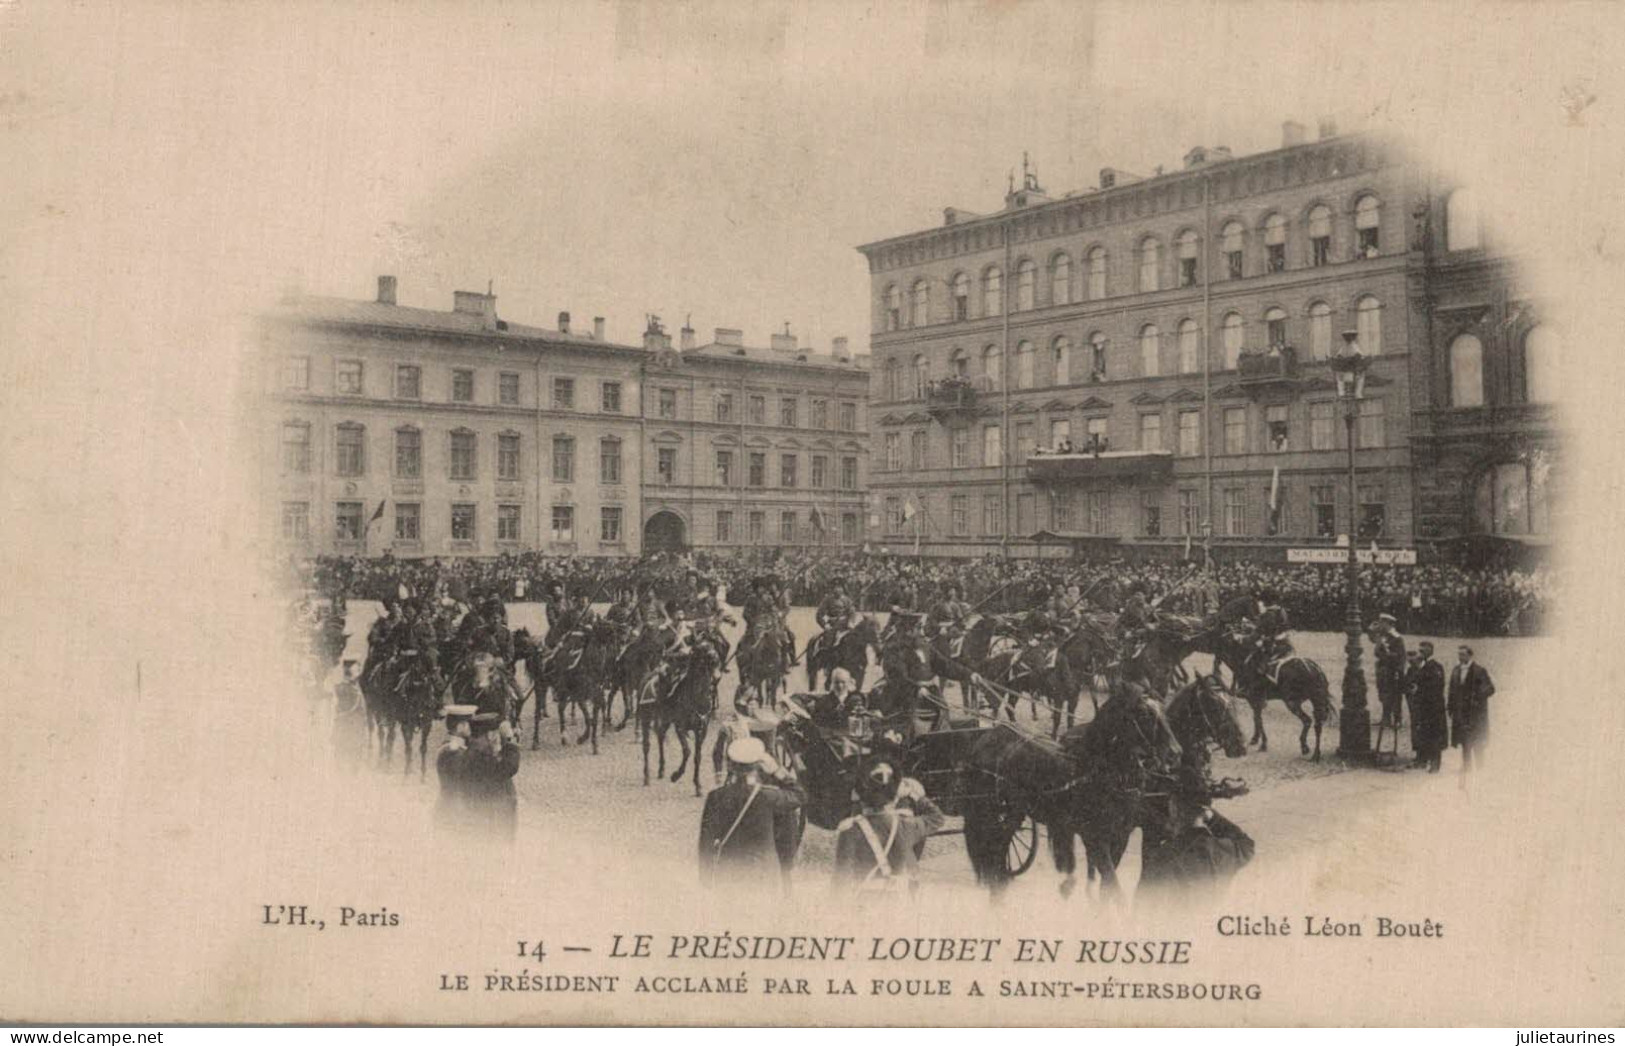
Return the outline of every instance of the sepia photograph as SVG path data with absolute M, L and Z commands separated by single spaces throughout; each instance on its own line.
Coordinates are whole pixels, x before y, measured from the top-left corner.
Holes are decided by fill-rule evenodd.
M 1615 1027 L 1624 1016 L 1619 689 L 1619 354 L 1621 16 L 1612 6 L 1364 3 L 671 2 L 48 5 L 0 2 L 0 130 L 9 144 L 0 250 L 8 731 L 0 910 L 9 929 L 0 1018 L 10 1025 L 1400 1026 Z

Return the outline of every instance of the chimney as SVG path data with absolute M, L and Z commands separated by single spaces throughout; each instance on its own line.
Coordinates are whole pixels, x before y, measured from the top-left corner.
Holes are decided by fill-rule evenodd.
M 644 348 L 651 352 L 658 352 L 669 350 L 671 346 L 671 339 L 663 330 L 656 326 L 652 326 L 644 332 L 643 341 Z
M 1330 117 L 1323 117 L 1319 119 L 1318 130 L 1318 135 L 1321 140 L 1332 138 L 1337 136 L 1337 125 L 1334 119 Z
M 377 279 L 377 303 L 380 304 L 393 306 L 397 304 L 397 281 L 394 275 L 380 275 Z
M 1102 189 L 1108 189 L 1114 187 L 1116 182 L 1116 173 L 1114 169 L 1108 167 L 1100 169 L 1099 180 L 1099 187 Z
M 715 328 L 714 333 L 714 342 L 718 345 L 734 347 L 743 347 L 743 333 L 741 329 Z
M 593 339 L 599 341 L 603 341 L 605 336 L 605 318 L 601 316 L 597 316 L 593 318 Z
M 832 356 L 838 361 L 850 361 L 849 341 L 846 336 L 839 336 L 832 339 Z
M 1303 144 L 1306 140 L 1306 128 L 1301 122 L 1288 120 L 1282 123 L 1282 148 L 1288 148 Z
M 494 294 L 463 291 L 454 291 L 454 305 L 453 312 L 480 316 L 485 330 L 497 330 L 497 324 Z
M 682 351 L 687 351 L 692 350 L 695 346 L 695 331 L 692 327 L 685 323 L 680 332 L 680 346 Z
M 777 351 L 794 352 L 798 346 L 798 337 L 787 331 L 783 333 L 775 333 L 771 335 L 771 348 Z
M 557 322 L 557 329 L 562 334 L 570 334 L 570 313 L 567 311 L 562 311 L 558 313 Z

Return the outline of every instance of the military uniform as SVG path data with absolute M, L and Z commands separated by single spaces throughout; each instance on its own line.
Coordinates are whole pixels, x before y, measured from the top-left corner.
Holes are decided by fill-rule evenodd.
M 443 827 L 455 830 L 487 834 L 510 841 L 515 837 L 517 828 L 517 794 L 513 779 L 519 770 L 521 758 L 518 744 L 510 737 L 502 740 L 495 752 L 484 751 L 458 738 L 450 739 L 438 753 L 436 763 L 441 792 L 436 814 Z M 475 730 L 482 733 L 494 728 L 500 718 L 489 713 L 479 713 L 471 717 Z
M 740 775 L 708 793 L 702 815 L 698 841 L 698 854 L 701 882 L 711 882 L 720 872 L 747 873 L 774 867 L 787 871 L 791 867 L 799 841 L 799 810 L 806 800 L 806 791 L 793 780 L 783 776 L 770 783 L 754 783 Z

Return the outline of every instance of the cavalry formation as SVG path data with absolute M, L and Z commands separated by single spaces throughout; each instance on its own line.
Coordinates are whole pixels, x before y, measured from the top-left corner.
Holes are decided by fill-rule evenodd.
M 1262 708 L 1280 700 L 1302 721 L 1301 752 L 1319 760 L 1322 725 L 1335 711 L 1324 671 L 1291 649 L 1285 613 L 1262 590 L 1200 618 L 1159 612 L 1160 603 L 1198 579 L 1196 574 L 1157 597 L 1108 575 L 1014 594 L 1024 612 L 998 612 L 968 603 L 953 588 L 927 611 L 897 608 L 884 617 L 860 610 L 864 593 L 835 588 L 815 610 L 820 631 L 801 649 L 787 624 L 788 588 L 774 575 L 758 576 L 739 598 L 698 572 L 621 579 L 568 593 L 560 582 L 544 588 L 545 632 L 510 629 L 504 600 L 493 593 L 465 601 L 402 586 L 370 628 L 360 674 L 346 661 L 346 674 L 364 697 L 368 734 L 382 764 L 393 763 L 395 736 L 402 737 L 403 773 L 426 775 L 427 734 L 452 703 L 500 715 L 522 732 L 528 707 L 532 750 L 540 748 L 550 708 L 561 745 L 600 746 L 601 734 L 634 725 L 641 741 L 643 784 L 667 775 L 666 737 L 675 734 L 680 758 L 669 778 L 701 792 L 701 753 L 714 727 L 713 768 L 721 767 L 723 745 L 744 731 L 761 736 L 807 788 L 805 821 L 830 830 L 851 813 L 853 780 L 864 761 L 882 755 L 900 761 L 947 812 L 962 818 L 966 849 L 979 879 L 995 889 L 1033 864 L 1042 825 L 1067 892 L 1076 880 L 1075 842 L 1083 843 L 1087 873 L 1109 889 L 1133 828 L 1142 828 L 1147 848 L 1169 846 L 1192 828 L 1240 832 L 1212 811 L 1211 803 L 1245 789 L 1238 782 L 1213 780 L 1209 760 L 1214 746 L 1235 758 L 1248 750 L 1230 698 L 1244 698 L 1254 709 L 1253 744 L 1266 749 Z M 309 618 L 311 656 L 330 670 L 345 650 L 342 604 Z M 731 715 L 718 715 L 728 668 L 737 668 Z M 1184 662 L 1195 653 L 1212 656 L 1212 671 L 1191 673 Z M 807 692 L 787 692 L 795 667 L 805 666 Z M 1093 713 L 1084 722 L 1078 712 L 1086 695 Z M 727 636 L 744 624 L 736 647 Z

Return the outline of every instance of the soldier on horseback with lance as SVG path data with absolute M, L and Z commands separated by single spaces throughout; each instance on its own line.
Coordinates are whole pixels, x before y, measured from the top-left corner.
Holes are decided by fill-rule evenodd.
M 951 652 L 957 657 L 973 608 L 963 599 L 963 590 L 959 584 L 953 583 L 947 587 L 944 599 L 932 607 L 925 623 L 926 632 L 931 636 L 947 635 Z
M 800 657 L 795 654 L 795 641 L 784 620 L 789 608 L 789 595 L 782 590 L 778 579 L 771 575 L 763 575 L 753 581 L 751 594 L 744 607 L 746 637 L 742 644 L 760 639 L 763 635 L 776 633 L 790 657 L 788 663 L 792 666 L 799 663 Z
M 853 600 L 848 596 L 842 583 L 837 579 L 830 592 L 820 603 L 815 612 L 815 618 L 821 630 L 807 650 L 809 664 L 816 664 L 815 658 L 826 650 L 834 649 L 851 629 L 857 625 L 861 617 Z
M 1273 593 L 1265 592 L 1260 599 L 1262 608 L 1256 623 L 1253 647 L 1245 662 L 1272 683 L 1276 682 L 1280 664 L 1294 654 L 1294 647 L 1288 635 L 1289 623 L 1287 611 L 1273 597 Z

